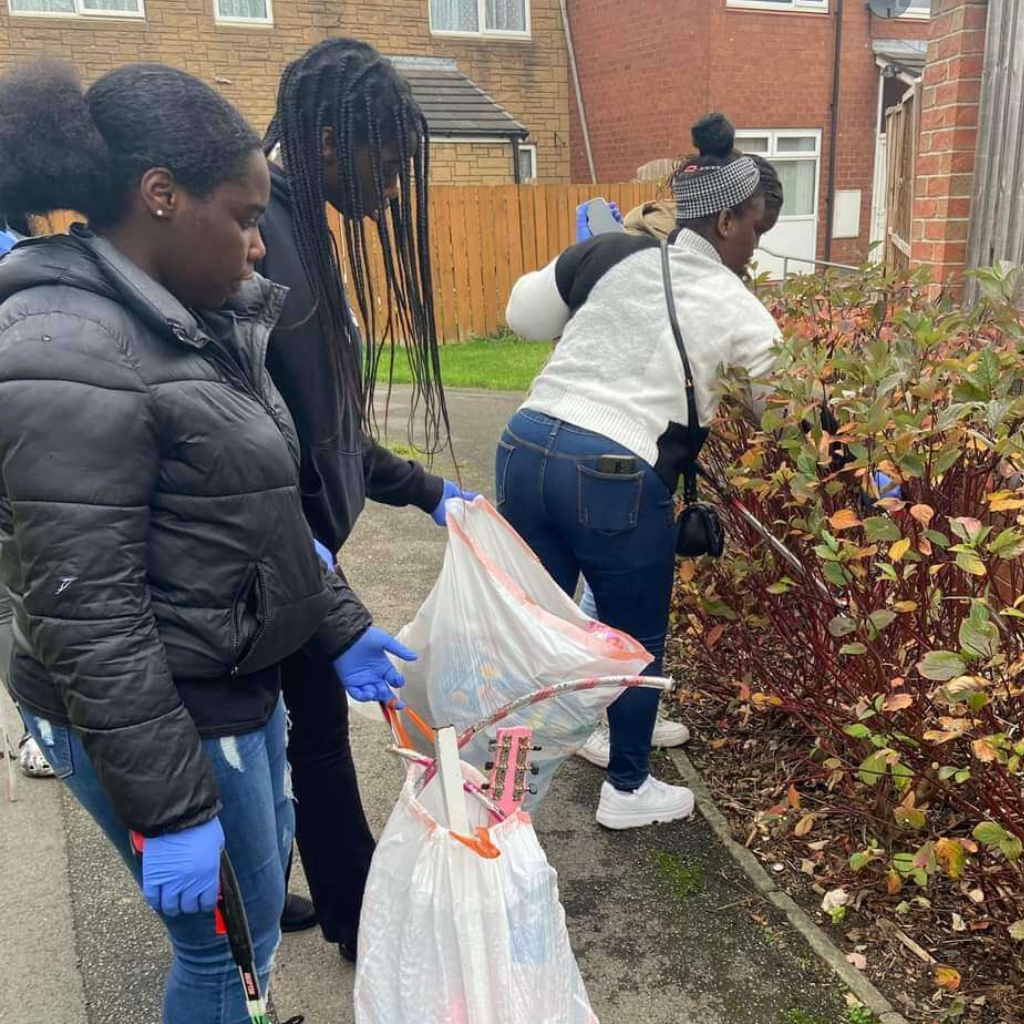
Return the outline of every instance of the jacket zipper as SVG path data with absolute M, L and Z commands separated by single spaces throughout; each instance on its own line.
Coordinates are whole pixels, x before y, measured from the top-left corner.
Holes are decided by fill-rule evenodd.
M 258 597 L 258 609 L 262 609 L 263 616 L 251 641 L 242 658 L 238 657 L 243 653 L 238 650 L 239 637 L 234 618 L 232 616 L 233 638 L 233 648 L 235 652 L 236 662 L 231 672 L 232 679 L 239 676 L 241 663 L 254 653 L 266 632 L 269 615 L 265 582 L 261 565 L 257 561 L 255 581 Z

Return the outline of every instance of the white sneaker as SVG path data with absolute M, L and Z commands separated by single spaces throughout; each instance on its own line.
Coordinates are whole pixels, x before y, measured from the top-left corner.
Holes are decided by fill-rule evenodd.
M 599 767 L 607 769 L 610 758 L 610 735 L 607 720 L 603 720 L 597 727 L 581 748 L 577 752 L 578 756 Z M 676 747 L 686 744 L 691 738 L 690 731 L 686 725 L 659 716 L 655 726 L 652 738 L 652 746 L 658 748 Z
M 578 756 L 601 768 L 607 769 L 610 758 L 610 738 L 609 727 L 606 719 L 602 719 L 581 748 L 576 752 Z
M 681 746 L 689 742 L 691 735 L 689 728 L 685 724 L 660 716 L 656 722 L 652 738 L 652 746 L 656 748 L 668 748 Z
M 616 830 L 647 826 L 659 822 L 669 822 L 692 817 L 695 804 L 694 794 L 687 788 L 665 784 L 649 775 L 642 786 L 634 792 L 617 791 L 607 780 L 603 783 L 599 805 L 596 814 L 597 822 L 607 828 Z

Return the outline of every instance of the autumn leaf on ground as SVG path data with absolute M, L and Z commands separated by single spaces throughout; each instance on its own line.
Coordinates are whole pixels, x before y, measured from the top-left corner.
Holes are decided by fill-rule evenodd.
M 801 807 L 801 799 L 798 791 L 794 785 L 790 785 L 787 791 L 790 805 L 793 809 L 799 810 Z
M 937 967 L 934 972 L 933 976 L 934 984 L 939 988 L 951 993 L 956 991 L 960 988 L 961 982 L 961 975 L 957 970 L 947 967 Z
M 980 761 L 988 763 L 999 760 L 999 749 L 992 742 L 989 738 L 982 738 L 972 742 L 972 749 L 974 754 Z
M 946 874 L 953 880 L 957 880 L 962 876 L 966 863 L 966 853 L 963 847 L 958 841 L 944 838 L 936 843 L 935 852 L 936 858 Z
M 799 837 L 807 835 L 811 830 L 816 820 L 816 815 L 812 813 L 804 816 L 797 824 L 794 829 L 794 834 Z
M 867 959 L 862 953 L 852 952 L 846 956 L 847 961 L 859 971 L 865 971 L 867 967 Z
M 829 518 L 829 523 L 833 530 L 837 532 L 853 528 L 862 525 L 854 509 L 844 509 Z
M 1009 931 L 1010 935 L 1015 941 L 1024 942 L 1024 918 L 1016 922 L 1009 927 Z

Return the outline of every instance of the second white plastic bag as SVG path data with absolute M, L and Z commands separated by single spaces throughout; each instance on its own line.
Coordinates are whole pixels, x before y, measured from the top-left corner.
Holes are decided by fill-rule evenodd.
M 456 499 L 447 503 L 449 542 L 439 579 L 413 621 L 399 633 L 399 640 L 420 654 L 417 662 L 400 666 L 407 681 L 402 698 L 433 725 L 453 725 L 460 731 L 480 721 L 508 702 L 550 685 L 588 678 L 638 675 L 651 661 L 651 656 L 636 639 L 588 618 L 548 574 L 530 548 L 484 498 L 468 503 Z M 541 749 L 533 758 L 540 771 L 534 782 L 538 793 L 527 801 L 527 809 L 536 808 L 560 763 L 581 746 L 620 690 L 596 689 L 549 700 L 515 713 L 500 724 L 530 726 Z M 464 759 L 480 769 L 489 759 L 488 741 L 495 729 L 477 737 L 461 752 Z

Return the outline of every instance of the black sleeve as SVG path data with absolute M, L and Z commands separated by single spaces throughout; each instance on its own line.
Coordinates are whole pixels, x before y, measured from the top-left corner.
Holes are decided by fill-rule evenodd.
M 373 623 L 372 616 L 352 590 L 340 568 L 335 566 L 333 572 L 322 566 L 325 579 L 334 599 L 332 607 L 309 643 L 313 650 L 333 661 L 356 642 Z
M 596 283 L 612 268 L 630 256 L 642 250 L 661 246 L 659 240 L 653 237 L 610 232 L 595 236 L 569 248 L 557 259 L 555 267 L 555 278 L 560 297 L 573 314 L 586 302 Z
M 403 459 L 368 437 L 364 437 L 363 457 L 367 494 L 372 500 L 391 506 L 415 506 L 431 514 L 443 497 L 444 478 L 427 472 L 421 464 L 413 460 Z
M 22 569 L 22 591 L 31 649 L 58 686 L 71 724 L 81 738 L 113 810 L 124 826 L 150 836 L 205 823 L 220 811 L 216 779 L 196 729 L 175 687 L 152 609 L 147 576 L 147 550 L 152 502 L 159 476 L 160 444 L 149 390 L 121 355 L 121 343 L 89 320 L 50 317 L 46 339 L 23 332 L 0 389 L 2 436 L 19 439 L 0 453 L 3 484 L 12 510 L 13 536 Z

